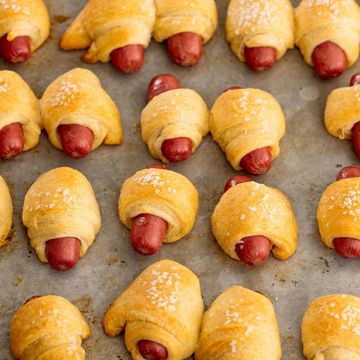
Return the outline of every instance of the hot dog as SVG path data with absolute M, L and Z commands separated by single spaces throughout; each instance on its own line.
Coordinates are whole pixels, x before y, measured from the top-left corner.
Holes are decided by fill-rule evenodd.
M 227 182 L 224 189 L 224 193 L 226 192 L 231 188 L 239 184 L 247 182 L 251 182 L 251 179 L 245 176 L 232 176 Z
M 80 254 L 80 248 L 81 244 L 79 239 L 74 237 L 65 237 L 46 241 L 46 256 L 49 263 L 53 268 L 59 271 L 66 271 L 72 268 L 77 264 Z
M 144 61 L 144 47 L 141 45 L 129 45 L 113 50 L 110 55 L 112 64 L 115 69 L 120 72 L 126 74 L 137 72 L 141 69 Z
M 77 159 L 82 158 L 88 155 L 92 148 L 94 139 L 93 131 L 82 125 L 72 124 L 68 125 L 60 125 L 58 128 L 58 132 L 60 137 L 63 150 L 66 155 L 72 158 Z
M 170 90 L 177 89 L 181 87 L 179 80 L 174 76 L 169 74 L 161 74 L 154 77 L 149 84 L 148 89 L 148 94 L 147 101 L 150 102 L 154 97 L 163 93 Z
M 272 165 L 272 156 L 270 147 L 265 147 L 263 148 L 257 149 L 244 156 L 240 163 L 240 167 L 245 171 L 253 175 L 260 175 L 265 173 L 271 169 Z
M 132 248 L 138 253 L 142 255 L 152 255 L 156 253 L 161 247 L 167 230 L 167 225 L 166 221 L 154 215 L 146 214 L 141 214 L 132 219 L 131 238 Z M 161 164 L 155 164 L 147 167 L 148 169 L 151 168 L 162 169 L 166 170 L 168 169 L 165 165 Z
M 230 87 L 223 91 L 223 93 L 227 92 L 228 91 L 240 89 L 242 89 L 242 87 L 238 86 L 234 86 Z
M 325 41 L 319 45 L 315 48 L 312 54 L 312 59 L 316 73 L 322 78 L 327 79 L 339 76 L 344 72 L 347 66 L 347 60 L 345 52 L 337 45 L 330 41 Z
M 271 249 L 271 244 L 268 238 L 259 235 L 255 236 L 246 237 L 242 239 L 237 243 L 235 247 L 235 251 L 241 261 L 249 265 L 258 265 L 268 259 Z M 245 176 L 232 176 L 227 182 L 225 186 L 224 192 L 228 191 L 230 188 L 242 183 L 250 182 L 252 180 Z
M 350 86 L 352 86 L 360 84 L 360 72 L 355 74 L 354 74 L 351 79 L 350 84 Z
M 158 343 L 148 340 L 142 340 L 138 342 L 138 348 L 140 353 L 144 359 L 151 360 L 166 360 L 168 357 L 168 353 L 166 348 L 162 345 Z
M 174 35 L 167 40 L 167 46 L 169 55 L 173 61 L 177 64 L 181 66 L 188 67 L 196 65 L 199 61 L 202 55 L 203 40 L 201 36 L 197 34 L 190 32 L 185 32 Z
M 177 138 L 167 139 L 162 143 L 161 149 L 164 156 L 169 162 L 179 162 L 187 160 L 191 156 L 193 147 L 192 140 L 186 137 L 181 137 Z M 180 83 L 177 78 L 171 75 L 167 74 L 162 74 L 153 78 L 150 83 L 148 89 L 148 101 L 152 100 L 154 97 L 159 95 L 164 92 L 171 90 L 180 88 Z
M 336 251 L 341 257 L 347 258 L 351 258 L 360 256 L 360 240 L 358 239 L 347 237 L 341 237 L 333 239 L 333 244 Z M 355 166 L 345 167 L 345 168 L 341 169 L 337 176 L 337 181 L 344 179 L 352 178 L 356 177 L 360 177 L 360 168 L 354 167 Z
M 21 36 L 17 37 L 10 42 L 7 38 L 7 34 L 6 34 L 0 38 L 0 54 L 4 60 L 12 64 L 22 63 L 30 58 L 31 54 L 31 39 L 27 36 Z
M 359 158 L 360 156 L 360 121 L 353 126 L 352 131 L 352 137 L 353 147 L 354 151 Z M 350 86 L 352 86 L 360 84 L 360 73 L 357 73 L 353 75 L 350 82 Z
M 276 49 L 269 47 L 255 47 L 251 48 L 245 47 L 244 53 L 246 61 L 249 67 L 253 70 L 257 71 L 261 71 L 269 69 L 275 64 L 276 60 Z
M 24 137 L 22 125 L 19 123 L 14 123 L 3 127 L 0 131 L 0 159 L 7 159 L 14 158 L 22 152 L 24 148 Z

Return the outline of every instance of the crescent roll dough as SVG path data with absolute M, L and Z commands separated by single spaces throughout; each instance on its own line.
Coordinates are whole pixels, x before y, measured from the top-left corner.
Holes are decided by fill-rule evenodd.
M 153 169 L 145 169 L 137 172 L 122 184 L 119 201 L 119 214 L 121 222 L 130 230 L 132 225 L 131 220 L 135 217 L 141 214 L 149 214 L 157 216 L 161 218 L 167 222 L 168 227 L 164 242 L 167 243 L 175 242 L 188 234 L 193 228 L 198 210 L 199 204 L 199 196 L 195 187 L 187 178 L 182 175 L 172 171 L 152 168 Z
M 245 155 L 257 149 L 269 146 L 274 159 L 278 156 L 280 152 L 279 142 L 285 133 L 286 123 L 283 112 L 279 104 L 271 94 L 261 90 L 248 88 L 228 91 L 224 93 L 217 99 L 210 112 L 210 130 L 214 139 L 226 154 L 227 158 L 231 165 L 236 170 L 241 170 L 240 162 Z
M 184 32 L 191 32 L 200 35 L 205 43 L 209 41 L 213 35 L 218 25 L 218 17 L 216 4 L 214 0 L 154 0 L 157 12 L 156 15 L 156 20 L 153 35 L 156 41 L 161 42 L 176 34 Z
M 8 187 L 4 179 L 0 175 L 0 247 L 6 245 L 6 240 L 11 229 L 12 223 L 13 207 L 11 195 Z
M 105 315 L 104 320 L 104 328 L 107 335 L 112 337 L 116 336 L 125 329 L 125 343 L 134 360 L 143 360 L 136 344 L 141 340 L 148 340 L 156 342 L 164 346 L 168 352 L 168 360 L 181 360 L 189 357 L 194 352 L 198 338 L 204 309 L 199 280 L 196 275 L 187 268 L 173 261 L 163 260 L 153 264 L 140 274 L 125 291 L 117 297 Z
M 211 307 L 207 310 L 203 319 L 199 342 L 195 354 L 195 360 L 207 360 L 211 359 L 222 360 L 280 360 L 281 354 L 281 341 L 276 317 L 272 303 L 264 296 L 258 293 L 239 286 L 232 286 L 224 292 L 212 303 Z
M 0 73 L 0 129 L 12 123 L 21 123 L 22 125 L 24 136 L 24 150 L 28 150 L 33 148 L 38 144 L 40 135 L 41 134 L 42 124 L 40 115 L 39 102 L 37 98 L 31 89 L 23 79 L 16 73 L 12 71 L 2 70 Z
M 321 297 L 314 300 L 309 306 L 304 316 L 302 324 L 302 337 L 304 354 L 308 360 L 360 360 L 360 298 L 349 295 L 334 294 Z
M 277 59 L 283 57 L 287 50 L 294 47 L 294 16 L 292 4 L 289 0 L 231 0 L 228 9 L 226 24 L 227 41 L 231 43 L 231 48 L 240 61 L 245 62 L 246 60 L 244 54 L 245 47 L 253 48 L 254 47 L 271 47 L 276 49 Z
M 235 251 L 235 247 L 238 242 L 245 237 L 260 235 L 267 237 L 271 242 L 273 246 L 272 251 L 275 257 L 283 261 L 293 255 L 297 247 L 297 226 L 296 219 L 291 206 L 286 196 L 276 189 L 254 182 L 247 182 L 235 186 L 224 193 L 216 207 L 211 219 L 212 228 L 212 232 L 219 244 L 228 255 L 237 260 L 239 259 Z
M 32 52 L 41 46 L 47 39 L 50 33 L 50 21 L 48 11 L 43 1 L 41 0 L 0 0 L 0 38 L 6 34 L 9 41 L 13 40 L 19 36 L 27 36 L 31 38 L 31 48 Z
M 31 245 L 36 251 L 41 261 L 46 262 L 45 247 L 46 241 L 57 238 L 68 237 L 75 237 L 79 239 L 81 243 L 80 256 L 84 256 L 89 248 L 93 243 L 101 225 L 101 219 L 98 205 L 91 185 L 83 174 L 74 169 L 66 167 L 60 167 L 43 174 L 32 184 L 25 197 L 22 216 L 23 222 L 28 229 L 28 235 L 31 241 Z
M 60 47 L 64 50 L 86 49 L 89 48 L 83 59 L 85 61 L 90 63 L 103 62 L 109 62 L 111 52 L 115 49 L 129 45 L 138 44 L 148 48 L 155 20 L 155 7 L 152 0 L 90 0 L 63 35 L 60 41 Z
M 81 345 L 82 341 L 90 336 L 90 328 L 78 309 L 66 299 L 60 296 L 48 295 L 31 300 L 20 308 L 15 314 L 11 321 L 10 328 L 10 334 L 11 350 L 15 358 L 21 360 L 85 360 L 85 352 Z
M 61 141 L 57 129 L 60 125 L 71 124 L 77 124 L 82 125 L 92 130 L 94 135 L 93 150 L 100 146 L 103 143 L 110 145 L 122 144 L 122 132 L 120 114 L 115 104 L 102 87 L 100 81 L 96 75 L 87 69 L 76 68 L 62 75 L 51 83 L 46 90 L 40 102 L 44 127 L 48 135 L 50 141 L 57 149 L 62 149 Z
M 317 46 L 326 41 L 331 41 L 343 49 L 346 55 L 348 66 L 352 65 L 357 61 L 359 54 L 360 32 L 360 9 L 355 0 L 328 0 L 324 1 L 314 0 L 302 0 L 299 5 L 295 10 L 295 22 L 296 26 L 295 35 L 295 41 L 301 52 L 307 64 L 313 65 L 312 58 L 312 53 Z
M 151 100 L 142 112 L 141 117 L 141 127 L 143 140 L 148 146 L 152 156 L 167 163 L 169 162 L 163 155 L 161 149 L 162 144 L 165 140 L 180 137 L 187 137 L 192 140 L 193 148 L 193 153 L 201 143 L 203 137 L 207 135 L 209 131 L 209 112 L 206 104 L 202 98 L 195 91 L 188 89 L 177 89 L 162 93 Z
M 333 136 L 342 139 L 352 139 L 352 129 L 355 124 L 360 121 L 360 85 L 355 85 L 350 87 L 339 88 L 332 91 L 328 97 L 325 112 L 325 125 L 329 133 Z
M 350 178 L 337 181 L 332 184 L 326 189 L 321 198 L 318 206 L 317 215 L 319 229 L 323 241 L 328 247 L 333 248 L 333 240 L 336 238 L 343 237 L 360 238 L 360 178 Z

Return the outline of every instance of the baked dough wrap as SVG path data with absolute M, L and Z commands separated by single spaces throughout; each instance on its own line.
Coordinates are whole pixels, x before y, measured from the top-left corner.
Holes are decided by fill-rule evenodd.
M 326 41 L 330 41 L 342 48 L 346 55 L 348 67 L 352 65 L 357 61 L 359 55 L 360 33 L 360 9 L 355 0 L 329 0 L 325 1 L 311 0 L 302 0 L 299 5 L 295 10 L 295 43 L 300 49 L 306 63 L 313 66 L 312 55 L 315 48 L 322 43 Z
M 50 21 L 48 11 L 45 4 L 42 0 L 18 0 L 14 1 L 10 0 L 2 0 L 0 3 L 0 38 L 7 34 L 7 40 L 11 41 L 20 36 L 27 36 L 31 38 L 31 51 L 33 52 L 43 44 L 49 36 L 50 32 Z
M 76 307 L 63 297 L 52 295 L 37 297 L 19 308 L 10 322 L 10 336 L 11 350 L 15 358 L 21 360 L 85 360 L 85 352 L 81 345 L 82 340 L 90 337 L 90 327 Z
M 169 38 L 174 35 L 185 32 L 191 32 L 200 35 L 205 43 L 210 40 L 218 26 L 218 17 L 216 4 L 214 0 L 154 0 L 156 8 L 156 20 L 153 35 L 156 41 L 161 42 Z
M 322 196 L 318 205 L 317 214 L 318 225 L 322 240 L 329 248 L 334 248 L 333 241 L 336 238 L 343 237 L 347 237 L 360 239 L 360 178 L 350 178 L 337 181 L 331 184 L 325 191 Z
M 239 286 L 232 286 L 220 295 L 206 312 L 203 318 L 199 341 L 195 354 L 195 360 L 206 360 L 210 359 L 223 360 L 280 360 L 281 356 L 281 343 L 278 325 L 274 309 L 271 301 L 264 296 L 258 293 Z
M 352 139 L 352 129 L 355 124 L 360 121 L 360 85 L 355 85 L 350 87 L 345 87 L 336 89 L 331 92 L 327 99 L 325 111 L 325 125 L 329 133 L 333 136 L 342 139 Z
M 227 39 L 230 43 L 233 51 L 240 61 L 244 62 L 246 61 L 244 53 L 246 47 L 252 48 L 255 47 L 271 47 L 276 49 L 276 58 L 279 59 L 284 56 L 287 50 L 294 47 L 294 13 L 292 3 L 288 0 L 231 0 L 228 8 L 226 24 L 226 29 Z
M 125 291 L 121 293 L 106 312 L 103 323 L 106 334 L 112 337 L 116 336 L 125 329 L 125 343 L 134 360 L 144 360 L 138 350 L 137 343 L 141 340 L 149 340 L 162 344 L 168 351 L 168 360 L 180 360 L 190 357 L 194 351 L 197 343 L 204 308 L 199 281 L 196 275 L 187 268 L 173 261 L 167 260 L 162 260 L 151 265 L 138 276 Z
M 101 82 L 95 74 L 88 70 L 80 68 L 75 68 L 59 77 L 50 84 L 43 95 L 40 104 L 44 127 L 53 146 L 62 150 L 61 140 L 57 130 L 60 125 L 71 124 L 75 124 L 82 125 L 88 128 L 93 132 L 94 138 L 92 149 L 93 151 L 103 143 L 110 145 L 121 144 L 123 139 L 121 124 L 120 114 L 114 102 L 101 86 Z
M 109 62 L 111 53 L 114 50 L 129 45 L 142 45 L 146 48 L 149 45 L 155 20 L 155 7 L 152 0 L 90 0 L 62 36 L 60 42 L 60 46 L 63 50 L 88 49 L 87 53 L 84 55 L 83 60 L 90 63 L 103 62 Z
M 335 294 L 317 298 L 311 303 L 305 313 L 302 324 L 302 337 L 304 354 L 308 360 L 360 360 L 360 343 L 359 339 L 360 333 L 360 298 L 349 295 Z
M 235 186 L 223 194 L 213 213 L 211 218 L 212 232 L 221 247 L 228 255 L 237 260 L 240 260 L 235 251 L 236 244 L 242 239 L 246 237 L 260 235 L 267 237 L 273 245 L 272 251 L 274 256 L 282 261 L 293 255 L 297 247 L 297 222 L 290 203 L 284 194 L 278 190 L 255 182 L 247 182 Z
M 279 104 L 272 95 L 262 90 L 249 88 L 245 89 L 230 90 L 224 93 L 217 99 L 212 108 L 210 114 L 210 130 L 214 139 L 226 154 L 227 158 L 231 165 L 236 170 L 241 170 L 240 162 L 245 155 L 257 149 L 269 146 L 274 159 L 280 154 L 280 140 L 284 136 L 286 128 L 286 122 L 284 114 Z
M 16 73 L 12 71 L 2 70 L 0 73 L 0 129 L 13 123 L 19 123 L 22 125 L 24 137 L 24 151 L 34 148 L 38 144 L 42 127 L 42 123 L 40 115 L 39 101 L 27 83 Z
M 100 211 L 91 185 L 83 174 L 74 169 L 66 167 L 61 167 L 49 171 L 43 174 L 32 184 L 25 197 L 22 216 L 24 225 L 27 227 L 31 245 L 35 249 L 40 261 L 47 262 L 45 251 L 47 240 L 65 237 L 76 237 L 81 241 L 80 256 L 84 256 L 94 241 L 97 233 L 99 232 L 101 224 Z
M 199 204 L 199 197 L 197 189 L 194 186 L 186 177 L 170 170 L 157 169 L 154 168 L 141 170 L 137 172 L 123 183 L 121 187 L 118 210 L 121 222 L 130 230 L 132 226 L 132 219 L 141 214 L 149 214 L 157 216 L 166 221 L 168 225 L 167 232 L 163 241 L 167 243 L 175 242 L 188 234 L 193 228 L 197 215 Z
M 143 141 L 148 145 L 149 150 L 153 157 L 160 159 L 166 163 L 170 162 L 163 156 L 161 149 L 162 144 L 165 140 L 180 137 L 186 137 L 191 139 L 193 147 L 192 150 L 194 153 L 201 142 L 203 137 L 207 135 L 209 131 L 209 112 L 206 104 L 202 98 L 195 91 L 188 89 L 177 89 L 165 92 L 153 98 L 147 105 L 142 112 L 141 117 L 141 128 Z
M 11 195 L 8 187 L 4 179 L 0 175 L 0 247 L 6 245 L 8 236 L 12 226 L 13 207 Z

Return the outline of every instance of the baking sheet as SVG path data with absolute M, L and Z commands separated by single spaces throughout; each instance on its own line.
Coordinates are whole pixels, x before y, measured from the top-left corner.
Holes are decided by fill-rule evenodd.
M 359 64 L 349 70 L 340 78 L 326 82 L 317 78 L 312 71 L 302 60 L 298 50 L 291 50 L 270 72 L 254 73 L 238 62 L 225 41 L 224 26 L 227 0 L 217 1 L 220 18 L 220 25 L 213 39 L 206 47 L 201 63 L 193 69 L 182 69 L 170 63 L 164 46 L 153 42 L 146 53 L 146 61 L 141 73 L 125 77 L 115 72 L 109 64 L 85 65 L 80 60 L 81 52 L 60 52 L 57 46 L 58 37 L 87 1 L 45 0 L 51 13 L 52 23 L 51 39 L 25 64 L 13 68 L 0 61 L 0 69 L 14 69 L 24 77 L 39 97 L 51 81 L 61 74 L 77 66 L 85 67 L 95 72 L 121 111 L 125 137 L 123 146 L 103 146 L 81 161 L 70 160 L 51 146 L 44 133 L 38 147 L 15 160 L 0 163 L 0 173 L 10 185 L 14 203 L 14 224 L 11 240 L 5 248 L 0 249 L 0 359 L 11 359 L 9 348 L 9 322 L 15 311 L 28 297 L 41 294 L 58 294 L 66 297 L 79 307 L 91 324 L 92 337 L 83 343 L 89 359 L 130 359 L 121 337 L 110 339 L 104 335 L 101 324 L 104 313 L 114 298 L 145 268 L 153 262 L 165 258 L 173 259 L 191 268 L 200 278 L 204 298 L 207 306 L 225 289 L 235 283 L 265 293 L 274 303 L 281 330 L 284 360 L 303 359 L 299 332 L 302 316 L 310 300 L 324 294 L 340 292 L 360 295 L 359 261 L 347 261 L 339 258 L 332 250 L 325 248 L 320 240 L 315 219 L 317 203 L 325 187 L 335 179 L 338 170 L 343 166 L 359 163 L 349 143 L 329 137 L 323 125 L 322 118 L 326 97 L 332 89 L 347 84 L 352 74 L 360 70 Z M 120 184 L 137 170 L 155 162 L 140 138 L 139 115 L 145 104 L 147 84 L 154 75 L 165 72 L 173 73 L 181 79 L 182 85 L 197 90 L 210 106 L 224 89 L 233 85 L 261 88 L 272 93 L 282 105 L 287 117 L 287 133 L 281 144 L 282 152 L 269 173 L 256 180 L 284 191 L 292 202 L 299 223 L 299 248 L 292 258 L 284 262 L 272 258 L 263 266 L 256 268 L 248 267 L 228 257 L 217 244 L 210 232 L 210 216 L 221 195 L 226 180 L 235 173 L 228 164 L 223 154 L 209 135 L 189 161 L 169 167 L 189 177 L 199 190 L 201 201 L 199 214 L 195 228 L 189 236 L 174 244 L 164 246 L 156 256 L 146 258 L 135 254 L 130 246 L 128 230 L 120 224 L 117 213 L 117 205 Z M 29 244 L 21 219 L 22 206 L 25 193 L 33 181 L 42 173 L 58 166 L 71 166 L 83 172 L 93 185 L 102 213 L 102 227 L 96 241 L 75 269 L 66 273 L 59 273 L 40 262 Z

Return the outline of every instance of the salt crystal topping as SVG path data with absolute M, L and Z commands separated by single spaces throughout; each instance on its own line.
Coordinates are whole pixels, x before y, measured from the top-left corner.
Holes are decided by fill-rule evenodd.
M 350 1 L 346 0 L 308 0 L 306 4 L 306 6 L 308 10 L 311 14 L 316 14 L 317 16 L 321 16 L 328 17 L 332 20 L 336 20 L 339 16 L 341 11 L 346 9 L 350 7 Z M 324 5 L 328 8 L 328 11 L 323 11 L 321 10 Z M 316 12 L 316 8 L 315 10 L 313 9 L 317 7 L 319 7 L 319 8 Z
M 236 353 L 237 351 L 237 345 L 236 340 L 232 340 L 230 343 L 231 351 L 232 353 Z
M 340 328 L 344 330 L 351 331 L 357 335 L 358 336 L 360 336 L 360 307 L 352 306 L 348 306 L 340 312 L 333 311 L 329 311 L 327 314 L 334 319 L 335 319 L 342 323 L 340 324 Z M 331 305 L 330 303 L 330 307 L 332 308 L 336 307 Z
M 2 10 L 6 10 L 11 12 L 15 14 L 17 14 L 21 13 L 26 15 L 30 15 L 31 12 L 29 7 L 27 6 L 22 6 L 17 2 L 21 2 L 18 0 L 0 0 L 0 13 L 1 11 Z
M 0 80 L 0 93 L 6 93 L 10 90 L 10 86 L 7 82 L 3 81 Z
M 359 103 L 360 101 L 360 85 L 354 85 L 356 86 L 352 86 L 351 88 L 353 91 L 355 98 Z
M 278 11 L 278 5 L 266 0 L 251 1 L 245 0 L 238 0 L 237 5 L 232 8 L 232 17 L 237 21 L 236 27 L 235 34 L 238 35 L 240 34 L 241 28 L 247 28 L 254 32 L 256 28 L 255 25 L 259 25 L 264 26 L 273 24 L 275 22 L 275 18 L 274 14 Z
M 150 301 L 154 305 L 160 308 L 164 308 L 171 311 L 175 311 L 178 302 L 181 296 L 180 289 L 180 277 L 179 273 L 175 271 L 171 273 L 164 271 L 159 271 L 154 269 L 152 271 L 153 279 L 150 283 L 150 288 L 147 283 L 148 282 L 143 282 L 143 286 L 147 288 L 146 292 L 146 296 Z
M 135 181 L 139 184 L 143 186 L 151 186 L 155 188 L 155 193 L 158 194 L 160 193 L 160 188 L 163 187 L 170 193 L 176 194 L 177 190 L 174 188 L 170 186 L 171 182 L 170 180 L 162 179 L 161 175 L 157 172 L 153 171 L 143 175 L 142 175 L 136 178 Z
M 68 106 L 76 97 L 76 95 L 80 93 L 80 89 L 84 86 L 84 83 L 80 81 L 75 81 L 72 79 L 72 75 L 71 74 L 67 76 L 68 77 L 62 79 L 60 83 L 60 90 L 56 89 L 56 92 L 54 92 L 51 102 L 52 106 L 56 107 L 57 106 Z

